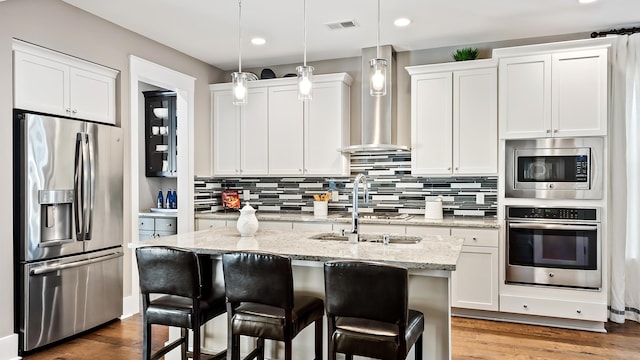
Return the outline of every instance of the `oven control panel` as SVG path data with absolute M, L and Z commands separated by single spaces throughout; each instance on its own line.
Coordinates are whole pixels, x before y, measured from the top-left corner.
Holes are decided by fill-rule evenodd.
M 507 219 L 542 219 L 565 220 L 585 220 L 594 221 L 598 220 L 598 213 L 596 208 L 580 208 L 558 207 L 507 207 Z

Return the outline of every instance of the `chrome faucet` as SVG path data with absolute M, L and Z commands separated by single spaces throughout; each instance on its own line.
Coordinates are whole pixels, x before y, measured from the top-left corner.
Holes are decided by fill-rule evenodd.
M 355 236 L 355 241 L 359 241 L 358 228 L 358 184 L 362 182 L 364 189 L 364 195 L 363 197 L 364 203 L 368 203 L 368 193 L 367 180 L 365 174 L 358 174 L 355 179 L 353 184 L 352 205 L 352 228 L 351 232 L 352 236 Z

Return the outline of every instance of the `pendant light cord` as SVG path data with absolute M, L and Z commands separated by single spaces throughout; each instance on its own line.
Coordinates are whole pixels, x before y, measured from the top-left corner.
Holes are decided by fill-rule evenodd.
M 377 24 L 378 22 L 377 31 L 377 57 L 379 60 L 380 56 L 380 0 L 378 0 L 377 3 L 378 6 L 377 11 Z
M 242 72 L 241 51 L 242 45 L 241 47 L 242 41 L 241 21 L 242 9 L 241 0 L 238 0 L 238 9 L 239 7 L 238 16 L 238 30 L 239 28 L 238 35 L 238 44 L 239 64 L 239 68 L 238 72 L 240 73 Z
M 304 0 L 303 2 L 303 6 L 304 36 L 304 41 L 303 48 L 304 46 L 303 64 L 306 68 L 306 62 L 307 56 L 306 58 L 307 42 L 307 19 L 306 4 L 306 0 Z

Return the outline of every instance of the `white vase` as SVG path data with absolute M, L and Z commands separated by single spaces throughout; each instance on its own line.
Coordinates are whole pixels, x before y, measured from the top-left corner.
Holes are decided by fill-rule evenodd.
M 257 232 L 259 225 L 257 218 L 255 214 L 256 210 L 249 205 L 245 205 L 240 211 L 240 216 L 237 222 L 237 229 L 241 236 L 253 236 Z

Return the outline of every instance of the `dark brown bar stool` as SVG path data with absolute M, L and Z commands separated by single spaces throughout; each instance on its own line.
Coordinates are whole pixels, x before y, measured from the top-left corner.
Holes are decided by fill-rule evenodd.
M 154 360 L 160 358 L 173 349 L 180 345 L 183 360 L 190 354 L 194 360 L 199 360 L 201 355 L 200 342 L 200 329 L 203 324 L 217 316 L 226 313 L 224 290 L 214 286 L 212 276 L 213 270 L 210 256 L 197 256 L 194 252 L 184 249 L 158 246 L 136 248 L 141 294 L 142 294 L 144 331 L 143 338 L 143 360 Z M 181 337 L 151 355 L 151 324 L 156 324 L 181 328 Z M 193 353 L 187 353 L 189 329 L 193 330 Z M 226 350 L 213 356 L 214 359 L 222 359 L 226 354 Z M 150 294 L 158 294 L 162 296 L 151 300 Z
M 325 295 L 328 329 L 328 360 L 336 360 L 336 353 L 344 353 L 347 359 L 352 359 L 353 355 L 357 355 L 381 359 L 405 359 L 411 347 L 415 344 L 415 360 L 422 360 L 422 337 L 424 329 L 424 317 L 421 312 L 408 309 L 408 270 L 404 268 L 381 263 L 357 261 L 333 261 L 324 264 Z
M 283 341 L 285 345 L 285 360 L 291 360 L 292 340 L 304 328 L 315 322 L 315 360 L 322 360 L 322 347 L 324 303 L 318 298 L 294 293 L 292 271 L 290 258 L 281 255 L 250 252 L 224 253 L 222 257 L 229 324 L 228 329 L 228 349 L 231 353 L 231 360 L 240 360 L 240 335 L 258 338 L 257 346 L 245 359 L 264 359 L 264 339 Z

